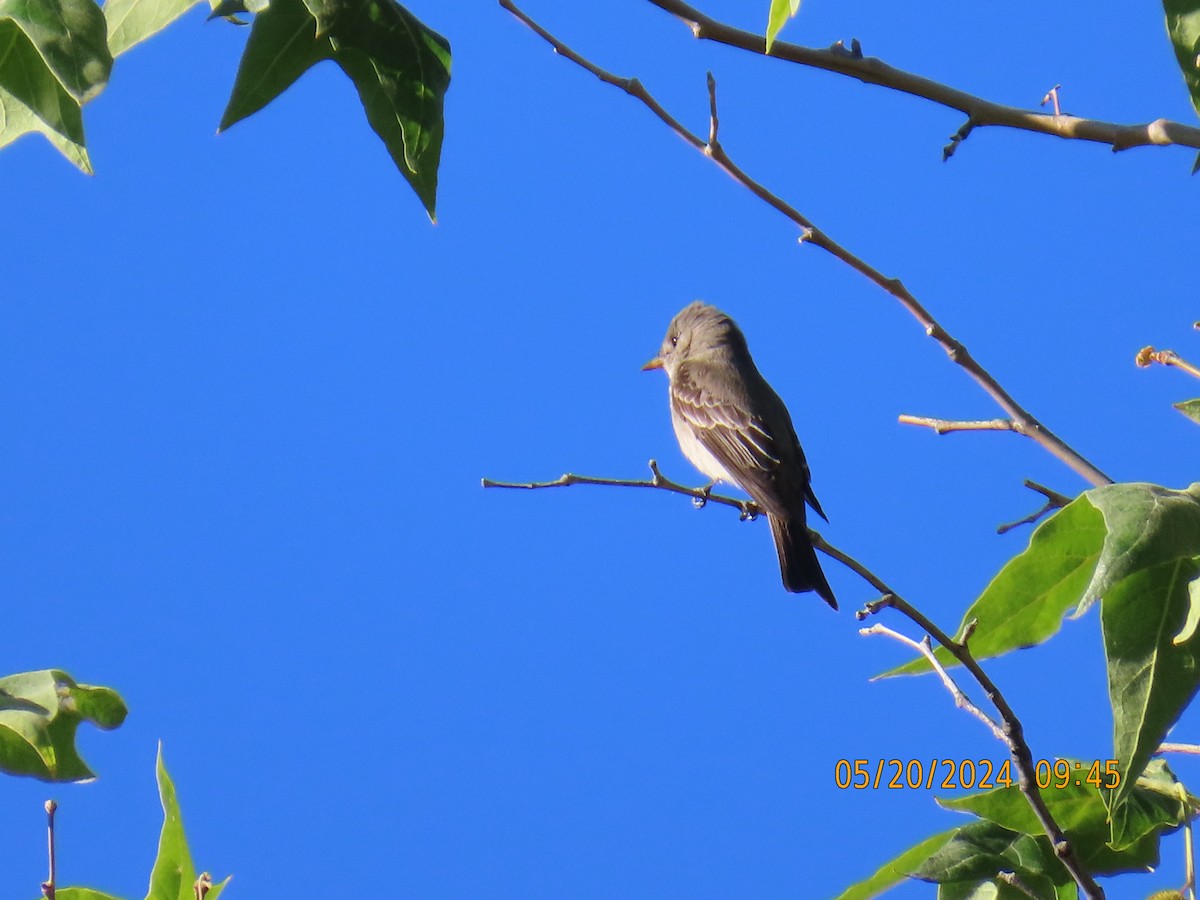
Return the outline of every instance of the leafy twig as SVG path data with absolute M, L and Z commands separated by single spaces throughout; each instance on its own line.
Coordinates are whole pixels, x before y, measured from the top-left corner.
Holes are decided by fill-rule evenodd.
M 52 799 L 45 802 L 44 807 L 47 814 L 48 860 L 48 879 L 41 886 L 43 897 L 47 900 L 55 900 L 56 894 L 56 861 L 55 838 L 55 815 L 57 808 L 57 803 Z
M 955 88 L 889 65 L 877 58 L 847 52 L 838 45 L 828 49 L 815 49 L 776 40 L 767 55 L 763 35 L 737 29 L 711 18 L 681 0 L 649 0 L 652 4 L 684 21 L 696 37 L 846 76 L 922 98 L 965 114 L 968 118 L 943 150 L 943 158 L 947 160 L 975 127 L 1000 126 L 1071 139 L 1100 143 L 1110 146 L 1114 152 L 1148 145 L 1176 145 L 1200 149 L 1200 129 L 1162 118 L 1143 124 L 1126 125 L 1060 114 L 1055 90 L 1055 114 L 1040 113 L 992 102 Z
M 640 101 L 680 137 L 707 156 L 745 188 L 801 228 L 802 242 L 811 243 L 837 258 L 896 298 L 916 319 L 928 335 L 940 344 L 951 359 L 969 374 L 1014 422 L 1014 430 L 1033 439 L 1092 484 L 1111 484 L 1111 479 L 1076 451 L 1070 447 L 1015 401 L 999 383 L 971 355 L 965 346 L 950 335 L 919 302 L 899 279 L 887 277 L 828 236 L 797 210 L 751 177 L 735 164 L 715 137 L 716 127 L 715 117 L 716 109 L 715 82 L 709 74 L 710 133 L 715 139 L 710 143 L 688 129 L 665 109 L 636 78 L 619 77 L 599 67 L 570 48 L 520 10 L 511 0 L 499 0 L 499 4 L 552 46 L 558 54 L 583 68 L 605 83 L 617 87 Z
M 1104 893 L 1081 865 L 1068 841 L 1047 807 L 1038 789 L 1032 754 L 1024 737 L 1023 726 L 999 690 L 968 651 L 967 642 L 973 629 L 969 624 L 961 642 L 954 641 L 921 613 L 906 602 L 866 566 L 828 543 L 817 532 L 809 530 L 815 549 L 841 562 L 861 577 L 882 595 L 881 599 L 868 604 L 866 609 L 856 614 L 859 620 L 890 607 L 906 617 L 953 654 L 978 683 L 1000 716 L 1001 723 L 997 725 L 969 701 L 955 685 L 951 690 L 958 704 L 960 696 L 1008 747 L 1018 772 L 1020 788 L 1050 840 L 1054 851 L 1080 887 L 1084 897 L 1093 900 L 1104 897 Z M 688 488 L 663 477 L 652 459 L 650 465 L 653 476 L 650 480 L 629 480 L 565 474 L 556 480 L 537 482 L 500 482 L 485 478 L 480 480 L 484 488 L 539 489 L 563 487 L 580 484 L 658 489 L 686 495 L 704 503 L 713 502 L 737 508 L 742 512 L 742 518 L 751 517 L 758 511 L 754 504 L 710 493 L 705 488 Z M 864 632 L 901 635 L 881 626 L 873 626 Z M 935 657 L 933 663 L 945 681 L 953 682 Z M 917 642 L 911 642 L 924 652 Z

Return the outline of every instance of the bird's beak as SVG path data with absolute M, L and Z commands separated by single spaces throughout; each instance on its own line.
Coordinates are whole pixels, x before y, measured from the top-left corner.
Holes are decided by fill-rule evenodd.
M 663 362 L 661 358 L 656 356 L 650 360 L 641 367 L 641 371 L 648 371 L 663 368 Z

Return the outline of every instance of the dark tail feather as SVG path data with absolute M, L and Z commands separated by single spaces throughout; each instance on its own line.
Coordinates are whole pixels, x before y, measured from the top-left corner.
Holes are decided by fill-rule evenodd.
M 783 583 L 787 591 L 795 593 L 814 591 L 834 609 L 838 608 L 836 600 L 819 564 L 804 521 L 786 520 L 769 515 L 770 523 L 779 559 Z

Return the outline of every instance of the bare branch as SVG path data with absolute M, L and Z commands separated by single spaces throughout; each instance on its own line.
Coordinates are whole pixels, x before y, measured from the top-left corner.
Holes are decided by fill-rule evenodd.
M 56 870 L 55 825 L 55 815 L 57 808 L 57 803 L 52 799 L 45 802 L 44 806 L 47 816 L 48 856 L 48 878 L 41 886 L 43 897 L 47 900 L 55 900 L 57 879 Z
M 1024 486 L 1039 493 L 1046 498 L 1046 502 L 1039 510 L 1013 522 L 997 526 L 997 534 L 1004 534 L 1022 525 L 1034 523 L 1044 516 L 1069 504 L 1072 499 L 1034 481 L 1025 478 Z
M 1200 755 L 1200 745 L 1180 743 L 1164 742 L 1157 749 L 1156 753 L 1175 753 L 1187 755 Z
M 1146 346 L 1139 351 L 1135 358 L 1136 366 L 1144 368 L 1148 367 L 1153 363 L 1158 363 L 1165 366 L 1172 366 L 1180 368 L 1194 377 L 1200 378 L 1200 369 L 1182 358 L 1172 350 L 1156 350 L 1151 346 Z
M 941 345 L 951 360 L 964 369 L 1014 422 L 1017 430 L 1033 439 L 1092 484 L 1111 484 L 1111 479 L 1059 438 L 1015 401 L 994 378 L 971 355 L 965 346 L 951 336 L 918 301 L 899 279 L 887 277 L 828 236 L 796 209 L 753 179 L 735 164 L 718 142 L 709 143 L 685 127 L 659 104 L 636 78 L 621 78 L 603 69 L 576 53 L 518 9 L 511 0 L 499 0 L 499 4 L 551 45 L 557 53 L 580 66 L 605 83 L 618 87 L 640 101 L 679 136 L 711 159 L 723 170 L 754 195 L 781 213 L 801 229 L 803 242 L 818 246 L 870 280 L 897 299 L 916 319 L 928 335 Z M 715 82 L 710 82 L 710 109 L 715 108 Z
M 760 509 L 753 501 L 712 494 L 710 488 L 692 488 L 675 482 L 662 475 L 655 460 L 651 459 L 648 464 L 653 477 L 648 480 L 628 480 L 588 476 L 566 473 L 553 481 L 533 482 L 501 482 L 486 478 L 481 479 L 482 487 L 526 490 L 565 487 L 576 485 L 594 485 L 659 489 L 691 497 L 699 507 L 711 502 L 739 509 L 741 520 L 754 519 L 760 514 Z
M 877 634 L 887 636 L 904 644 L 924 655 L 941 679 L 944 685 L 954 699 L 956 707 L 963 709 L 978 719 L 1003 743 L 1006 739 L 1004 733 L 1000 726 L 968 698 L 949 674 L 933 652 L 930 638 L 927 634 L 921 641 L 916 641 L 877 622 L 876 624 L 859 630 L 860 634 L 866 636 Z
M 1020 429 L 1013 420 L 1000 418 L 988 420 L 949 420 L 901 414 L 897 420 L 902 424 L 909 424 L 931 428 L 939 435 L 957 431 L 980 431 L 984 430 L 999 431 L 1012 431 L 1020 433 Z
M 942 152 L 947 159 L 974 128 L 982 126 L 1000 126 L 1071 139 L 1100 143 L 1110 146 L 1114 152 L 1140 146 L 1175 145 L 1200 149 L 1200 129 L 1162 118 L 1143 124 L 1126 125 L 1061 114 L 1057 107 L 1054 114 L 1039 113 L 993 102 L 887 64 L 880 59 L 847 52 L 839 44 L 829 49 L 814 49 L 777 40 L 773 42 L 769 56 L 850 77 L 922 98 L 967 115 L 967 121 Z M 728 45 L 767 56 L 763 35 L 737 29 L 713 19 L 680 0 L 649 0 L 652 4 L 684 21 L 696 37 Z
M 1061 89 L 1061 84 L 1057 84 L 1050 89 L 1041 101 L 1040 105 L 1045 106 L 1048 102 L 1052 102 L 1055 117 L 1061 116 L 1059 93 Z
M 1079 887 L 1082 896 L 1091 900 L 1105 897 L 1104 891 L 1082 865 L 1062 830 L 1050 812 L 1038 788 L 1032 753 L 1025 739 L 1022 724 L 1001 692 L 969 651 L 966 638 L 973 629 L 969 628 L 962 641 L 954 641 L 923 614 L 894 592 L 886 590 L 880 599 L 867 604 L 856 616 L 860 621 L 887 608 L 892 608 L 913 622 L 952 654 L 967 670 L 984 691 L 1000 717 L 1002 739 L 1009 749 L 1019 776 L 1019 786 L 1049 839 L 1056 855 L 1068 870 Z M 876 578 L 871 584 L 883 584 Z

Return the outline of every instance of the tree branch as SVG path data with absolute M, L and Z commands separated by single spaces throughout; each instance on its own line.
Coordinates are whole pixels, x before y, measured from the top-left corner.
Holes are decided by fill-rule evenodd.
M 1158 363 L 1165 366 L 1173 366 L 1181 369 L 1194 377 L 1200 378 L 1200 369 L 1188 362 L 1171 350 L 1156 350 L 1151 345 L 1141 349 L 1135 357 L 1135 362 L 1138 367 L 1147 368 L 1153 363 Z
M 648 480 L 631 480 L 584 476 L 566 472 L 556 480 L 539 482 L 504 482 L 481 478 L 481 487 L 530 490 L 563 487 L 575 485 L 595 485 L 660 489 L 691 497 L 695 505 L 701 507 L 711 502 L 739 509 L 741 520 L 754 519 L 759 515 L 761 509 L 752 501 L 713 494 L 706 488 L 693 488 L 674 482 L 662 475 L 655 460 L 651 459 L 648 464 L 653 477 Z
M 1021 432 L 1013 420 L 1000 418 L 988 420 L 949 420 L 901 414 L 897 420 L 902 424 L 909 424 L 931 428 L 939 435 L 957 431 L 980 431 L 984 430 Z
M 847 566 L 883 596 L 855 615 L 860 620 L 889 607 L 910 619 L 927 635 L 923 647 L 916 641 L 910 643 L 929 657 L 958 704 L 980 718 L 1009 749 L 1018 772 L 1020 788 L 1049 838 L 1056 854 L 1080 887 L 1084 897 L 1093 900 L 1104 897 L 1104 893 L 1078 861 L 1069 842 L 1049 811 L 1038 789 L 1032 754 L 1024 738 L 1023 727 L 1003 696 L 968 650 L 967 643 L 973 630 L 973 623 L 968 624 L 961 642 L 953 640 L 921 613 L 906 602 L 863 564 L 826 542 L 821 535 L 810 529 L 810 536 L 816 549 Z M 713 502 L 739 509 L 743 519 L 752 518 L 759 512 L 754 504 L 734 498 L 711 494 L 707 488 L 689 488 L 671 481 L 661 474 L 655 461 L 650 460 L 652 478 L 648 480 L 628 480 L 566 474 L 555 480 L 539 482 L 501 482 L 486 478 L 481 479 L 482 487 L 531 490 L 564 487 L 580 484 L 658 489 L 689 496 L 702 504 Z M 949 650 L 975 679 L 999 714 L 1001 721 L 999 726 L 965 697 L 933 654 L 928 635 Z M 909 643 L 910 639 L 880 625 L 862 629 L 867 634 L 888 634 Z
M 754 195 L 781 213 L 801 229 L 801 240 L 821 248 L 866 277 L 894 297 L 912 314 L 928 335 L 941 345 L 951 360 L 964 369 L 1014 422 L 1014 429 L 1030 437 L 1092 484 L 1111 484 L 1111 479 L 1054 434 L 1013 399 L 996 380 L 970 354 L 966 347 L 950 335 L 917 300 L 899 279 L 887 277 L 828 236 L 797 210 L 753 179 L 735 164 L 716 139 L 716 106 L 715 83 L 709 74 L 710 133 L 715 139 L 710 143 L 689 130 L 661 106 L 636 78 L 621 78 L 595 65 L 568 47 L 515 6 L 512 0 L 499 0 L 499 4 L 551 45 L 557 53 L 583 68 L 605 83 L 617 87 L 640 101 L 675 133 L 715 162 L 718 166 Z
M 1022 525 L 1034 523 L 1044 516 L 1069 504 L 1072 499 L 1036 482 L 1029 479 L 1024 479 L 1024 486 L 1041 494 L 1046 498 L 1046 503 L 1038 510 L 1033 513 L 1011 523 L 1003 524 L 997 527 L 997 534 L 1004 534 Z
M 1000 716 L 1002 739 L 1009 749 L 1019 775 L 1019 786 L 1049 839 L 1056 856 L 1068 870 L 1080 889 L 1082 896 L 1091 900 L 1105 897 L 1103 890 L 1081 864 L 1070 843 L 1050 812 L 1037 786 L 1035 768 L 1030 749 L 1025 739 L 1022 724 L 1000 691 L 969 651 L 967 642 L 972 629 L 968 626 L 962 641 L 955 641 L 894 592 L 886 591 L 880 599 L 872 602 L 856 614 L 860 621 L 886 608 L 892 608 L 909 619 L 951 653 L 967 670 L 981 687 Z
M 763 35 L 737 29 L 713 19 L 680 0 L 648 0 L 655 6 L 683 20 L 696 37 L 846 76 L 925 99 L 965 114 L 968 119 L 943 150 L 943 158 L 947 160 L 975 127 L 1000 126 L 1071 139 L 1100 143 L 1110 146 L 1114 152 L 1148 145 L 1176 145 L 1200 149 L 1200 129 L 1162 118 L 1143 124 L 1126 125 L 1058 114 L 1056 89 L 1052 91 L 1056 110 L 1054 114 L 1040 113 L 992 102 L 921 76 L 890 66 L 879 59 L 848 51 L 836 44 L 829 49 L 815 49 L 776 40 L 767 54 Z
M 866 636 L 879 634 L 890 637 L 917 651 L 925 657 L 942 680 L 943 684 L 954 699 L 956 707 L 963 709 L 978 719 L 1002 742 L 1007 741 L 1004 732 L 999 725 L 968 698 L 946 670 L 933 651 L 929 634 L 920 641 L 916 641 L 903 634 L 876 622 L 876 624 L 859 630 L 860 634 Z

